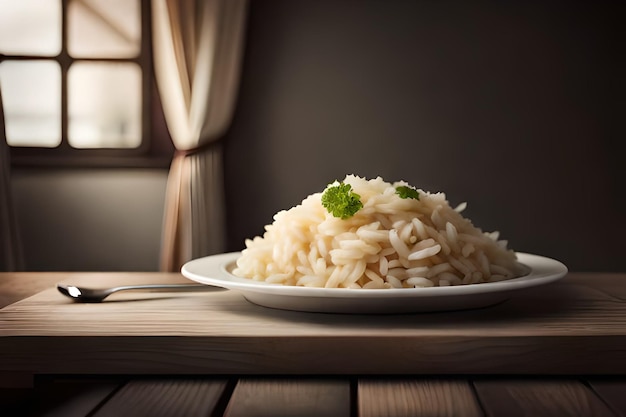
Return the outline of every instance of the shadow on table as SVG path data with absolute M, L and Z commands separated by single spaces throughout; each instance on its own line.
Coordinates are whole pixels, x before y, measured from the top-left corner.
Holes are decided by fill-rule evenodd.
M 474 309 L 450 311 L 403 314 L 338 314 L 302 312 L 269 308 L 249 303 L 250 307 L 231 312 L 242 316 L 261 317 L 288 322 L 297 322 L 313 324 L 325 324 L 348 327 L 354 329 L 360 326 L 387 328 L 453 328 L 458 329 L 464 326 L 496 328 L 516 324 L 556 321 L 560 322 L 568 317 L 576 316 L 576 312 L 583 311 L 592 303 L 596 304 L 600 299 L 604 302 L 620 302 L 607 295 L 590 293 L 586 287 L 574 285 L 563 285 L 556 283 L 543 287 L 524 290 L 513 293 L 508 300 L 492 306 Z

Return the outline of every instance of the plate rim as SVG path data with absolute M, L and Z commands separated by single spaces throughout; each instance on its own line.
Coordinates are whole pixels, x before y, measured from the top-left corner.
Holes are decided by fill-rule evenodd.
M 243 292 L 266 294 L 276 296 L 301 297 L 319 297 L 361 299 L 374 298 L 378 299 L 397 298 L 445 297 L 493 293 L 517 290 L 543 285 L 556 281 L 564 277 L 569 271 L 566 265 L 555 259 L 539 255 L 522 252 L 516 252 L 518 261 L 531 268 L 530 273 L 522 277 L 501 281 L 486 283 L 439 287 L 391 289 L 369 289 L 327 288 L 280 285 L 238 277 L 226 271 L 226 265 L 231 264 L 241 255 L 241 251 L 216 254 L 198 258 L 186 262 L 181 268 L 182 275 L 188 279 L 202 284 L 215 286 Z M 203 274 L 194 270 L 200 267 L 204 269 L 211 269 L 210 273 Z

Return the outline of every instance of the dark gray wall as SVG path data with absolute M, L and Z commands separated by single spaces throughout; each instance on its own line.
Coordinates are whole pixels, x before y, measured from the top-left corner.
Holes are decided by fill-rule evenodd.
M 626 171 L 621 164 L 626 155 L 624 39 L 621 24 L 626 16 L 621 2 L 523 1 L 462 2 L 415 0 L 251 0 L 248 38 L 239 99 L 233 126 L 225 138 L 229 250 L 242 249 L 244 239 L 261 233 L 276 211 L 298 204 L 306 195 L 322 190 L 326 183 L 349 173 L 391 180 L 403 179 L 426 190 L 446 192 L 452 203 L 469 202 L 466 214 L 485 230 L 500 230 L 514 249 L 560 258 L 573 270 L 625 271 L 623 237 L 626 231 Z M 29 270 L 157 270 L 166 170 L 38 169 L 20 168 L 13 171 L 13 189 Z M 154 134 L 167 135 L 161 122 Z
M 625 153 L 623 35 L 624 7 L 617 2 L 527 1 L 508 2 L 291 0 L 253 0 L 240 96 L 233 126 L 225 139 L 227 195 L 229 210 L 230 250 L 242 249 L 244 239 L 261 233 L 276 211 L 296 205 L 308 194 L 322 190 L 326 183 L 350 173 L 368 177 L 380 176 L 390 181 L 403 179 L 422 189 L 446 192 L 451 203 L 468 202 L 467 216 L 485 230 L 499 230 L 514 249 L 559 258 L 573 270 L 625 270 L 623 236 L 626 231 L 625 170 L 621 164 Z
M 22 168 L 12 171 L 13 194 L 23 246 L 26 269 L 32 271 L 157 271 L 167 169 L 26 169 Z

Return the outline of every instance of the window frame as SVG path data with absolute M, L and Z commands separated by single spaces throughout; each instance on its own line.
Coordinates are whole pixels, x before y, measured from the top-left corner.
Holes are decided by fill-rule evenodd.
M 151 14 L 150 0 L 139 0 L 141 11 L 141 30 L 140 51 L 136 57 L 126 58 L 73 58 L 68 51 L 68 7 L 71 0 L 61 0 L 61 52 L 55 56 L 0 54 L 0 62 L 9 61 L 45 60 L 59 63 L 61 74 L 61 142 L 58 146 L 50 147 L 10 146 L 12 165 L 23 166 L 59 166 L 70 167 L 74 166 L 121 167 L 157 167 L 169 165 L 174 148 L 166 128 L 155 82 L 152 55 Z M 138 65 L 142 73 L 141 90 L 141 142 L 137 148 L 73 148 L 68 141 L 68 72 L 73 62 L 112 62 L 133 63 Z M 163 126 L 156 126 L 162 134 L 154 135 L 155 123 Z

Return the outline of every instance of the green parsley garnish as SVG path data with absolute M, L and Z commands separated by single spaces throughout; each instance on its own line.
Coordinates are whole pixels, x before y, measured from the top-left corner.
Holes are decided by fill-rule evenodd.
M 347 219 L 351 217 L 363 207 L 363 205 L 358 194 L 354 193 L 350 184 L 335 181 L 334 183 L 325 190 L 321 198 L 322 205 L 327 209 L 327 211 L 335 217 L 343 219 Z
M 419 200 L 419 194 L 417 190 L 408 186 L 399 186 L 397 187 L 396 188 L 396 194 L 397 194 L 403 199 L 411 198 L 417 200 Z

